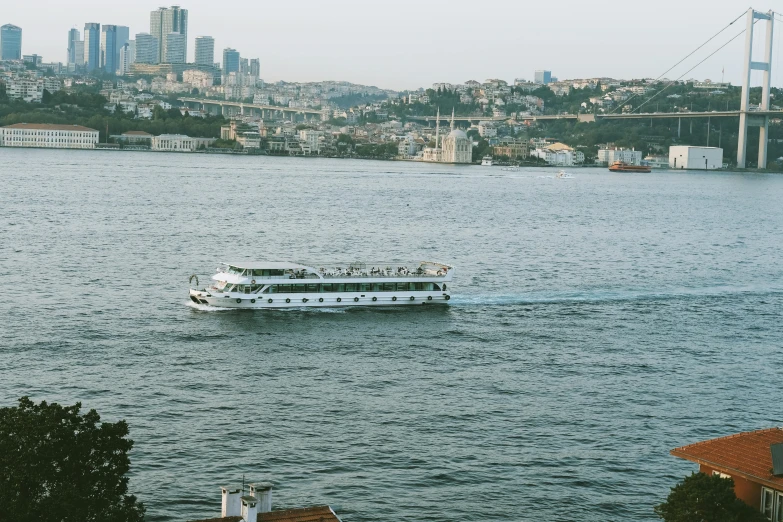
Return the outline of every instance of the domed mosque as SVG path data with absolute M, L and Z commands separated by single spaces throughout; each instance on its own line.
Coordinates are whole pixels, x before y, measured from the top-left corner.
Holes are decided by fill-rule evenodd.
M 455 129 L 454 122 L 454 110 L 452 110 L 451 131 L 443 140 L 442 145 L 441 161 L 447 163 L 472 163 L 472 141 L 465 132 L 459 129 Z

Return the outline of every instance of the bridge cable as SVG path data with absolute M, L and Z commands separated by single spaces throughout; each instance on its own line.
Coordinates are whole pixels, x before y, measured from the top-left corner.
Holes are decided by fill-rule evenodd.
M 696 53 L 744 16 L 746 17 L 747 11 L 744 12 L 698 47 L 678 62 L 665 71 L 654 80 L 655 83 L 672 70 Z M 635 94 L 611 111 L 609 114 L 612 114 L 624 106 L 640 94 Z
M 634 110 L 634 113 L 661 94 L 667 89 L 699 66 L 724 48 L 744 33 L 747 31 L 744 28 L 743 30 L 698 63 L 679 77 L 671 81 L 662 89 L 656 93 Z M 759 20 L 754 20 L 754 26 L 758 21 Z

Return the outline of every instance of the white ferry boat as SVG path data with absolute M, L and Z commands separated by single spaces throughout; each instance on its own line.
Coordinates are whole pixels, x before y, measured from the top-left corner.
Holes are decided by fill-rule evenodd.
M 330 267 L 319 267 L 287 262 L 222 263 L 208 287 L 199 288 L 198 277 L 194 274 L 190 279 L 191 285 L 195 282 L 196 288 L 191 287 L 189 297 L 193 303 L 227 308 L 258 309 L 304 307 L 393 306 L 429 304 L 446 304 L 450 299 L 450 288 L 454 270 L 452 266 L 431 262 L 423 262 L 413 267 L 391 264 L 368 267 L 362 263 Z
M 492 166 L 493 164 L 493 158 L 490 156 L 484 156 L 481 163 L 481 166 Z

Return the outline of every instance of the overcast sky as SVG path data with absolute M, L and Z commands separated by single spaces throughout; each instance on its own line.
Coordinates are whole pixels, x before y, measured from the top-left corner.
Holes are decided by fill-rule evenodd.
M 246 58 L 260 57 L 262 79 L 298 81 L 341 80 L 399 90 L 430 86 L 434 82 L 460 83 L 469 80 L 531 78 L 535 69 L 548 69 L 560 79 L 603 76 L 619 78 L 657 77 L 748 8 L 748 3 L 726 0 L 591 1 L 577 0 L 544 1 L 500 0 L 489 2 L 458 0 L 399 0 L 378 2 L 374 0 L 306 0 L 269 2 L 257 0 L 184 0 L 178 5 L 189 10 L 188 54 L 192 61 L 195 36 L 208 34 L 216 39 L 216 61 L 222 60 L 222 48 L 234 47 Z M 75 26 L 82 31 L 85 21 L 130 26 L 131 35 L 149 31 L 149 12 L 166 3 L 161 1 L 109 2 L 102 0 L 39 0 L 35 2 L 0 0 L 0 24 L 11 23 L 23 27 L 23 54 L 41 54 L 45 61 L 65 61 L 67 30 Z M 718 81 L 725 66 L 725 79 L 738 84 L 742 73 L 743 35 L 687 76 Z M 698 55 L 702 59 L 744 28 L 744 18 L 729 28 Z M 779 41 L 783 35 L 783 23 L 776 28 L 773 85 L 780 86 L 783 75 Z M 699 60 L 693 59 L 666 76 L 676 78 Z M 765 11 L 773 7 L 773 1 L 761 0 L 753 7 Z M 758 44 L 763 43 L 763 26 L 757 25 Z M 760 44 L 755 60 L 764 58 Z

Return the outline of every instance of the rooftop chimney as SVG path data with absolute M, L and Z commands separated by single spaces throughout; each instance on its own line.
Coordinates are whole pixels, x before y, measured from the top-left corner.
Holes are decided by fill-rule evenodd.
M 772 458 L 772 462 L 773 466 L 772 473 L 773 475 L 778 476 L 783 475 L 783 443 L 779 443 L 777 444 L 772 444 L 770 447 Z
M 221 517 L 241 516 L 241 504 L 240 500 L 241 494 L 241 490 L 238 488 L 221 487 L 222 493 L 222 504 Z
M 272 511 L 272 501 L 271 492 L 273 484 L 269 482 L 260 482 L 258 483 L 253 483 L 249 485 L 251 495 L 258 499 L 258 513 L 264 513 Z
M 241 515 L 244 522 L 257 522 L 258 508 L 258 501 L 256 497 L 252 496 L 241 496 Z

